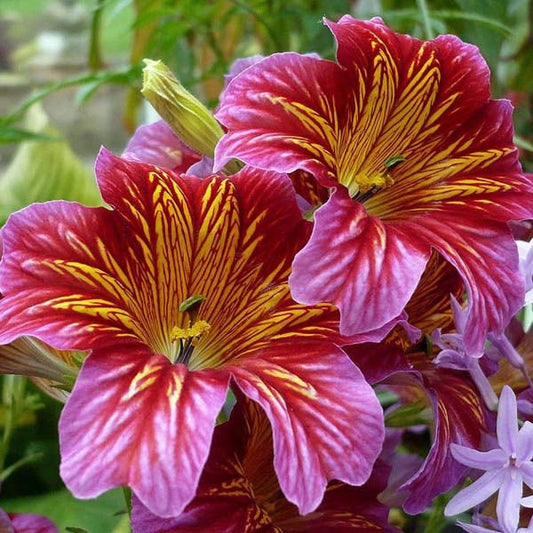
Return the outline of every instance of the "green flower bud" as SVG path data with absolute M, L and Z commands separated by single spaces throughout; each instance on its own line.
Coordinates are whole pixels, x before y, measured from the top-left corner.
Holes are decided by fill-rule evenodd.
M 183 87 L 170 70 L 162 61 L 156 61 L 144 59 L 146 66 L 143 70 L 143 87 L 141 92 L 159 114 L 177 134 L 183 142 L 196 151 L 206 156 L 213 157 L 216 144 L 223 134 L 223 130 L 209 110 L 194 96 Z

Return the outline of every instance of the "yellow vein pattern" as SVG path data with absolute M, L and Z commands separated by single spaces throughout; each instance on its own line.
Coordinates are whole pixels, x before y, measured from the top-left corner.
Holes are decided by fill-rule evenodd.
M 30 276 L 38 275 L 46 290 L 32 293 L 32 317 L 37 309 L 48 319 L 51 310 L 64 335 L 78 329 L 84 339 L 75 345 L 87 349 L 126 341 L 144 344 L 154 353 L 165 355 L 172 362 L 184 362 L 193 370 L 218 367 L 259 350 L 273 340 L 291 338 L 337 339 L 337 313 L 328 303 L 309 307 L 295 303 L 291 298 L 288 283 L 292 260 L 309 235 L 309 225 L 301 219 L 295 203 L 289 210 L 282 201 L 292 192 L 286 176 L 274 181 L 269 173 L 247 178 L 246 171 L 231 179 L 215 176 L 208 178 L 181 178 L 158 167 L 131 162 L 108 155 L 101 181 L 103 198 L 113 207 L 93 210 L 79 206 L 66 205 L 71 219 L 86 220 L 75 227 L 59 228 L 54 240 L 58 253 L 43 249 L 45 241 L 37 237 L 28 259 L 23 262 Z M 192 331 L 199 320 L 206 325 L 191 342 L 176 337 L 175 331 Z M 179 312 L 180 304 L 193 295 L 201 295 L 204 299 L 195 309 Z M 52 205 L 35 208 L 51 218 L 60 217 Z M 79 211 L 74 217 L 71 209 Z

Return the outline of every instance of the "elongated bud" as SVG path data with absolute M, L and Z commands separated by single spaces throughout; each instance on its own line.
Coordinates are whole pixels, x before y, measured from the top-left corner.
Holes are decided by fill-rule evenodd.
M 223 130 L 211 113 L 200 101 L 183 87 L 170 70 L 163 62 L 144 59 L 146 66 L 143 70 L 143 87 L 141 92 L 159 114 L 188 146 L 200 153 L 209 157 L 213 157 L 216 144 L 223 134 Z

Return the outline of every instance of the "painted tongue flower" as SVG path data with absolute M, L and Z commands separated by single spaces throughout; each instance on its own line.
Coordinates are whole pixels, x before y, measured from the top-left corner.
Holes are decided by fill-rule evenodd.
M 315 227 L 310 241 L 295 258 L 290 283 L 294 298 L 303 303 L 332 302 L 340 308 L 342 334 L 364 336 L 365 340 L 380 340 L 401 318 L 401 313 L 417 285 L 433 248 L 455 266 L 464 280 L 469 301 L 465 341 L 470 352 L 481 352 L 487 331 L 501 332 L 522 303 L 524 286 L 518 268 L 517 251 L 506 223 L 512 219 L 533 218 L 532 178 L 522 175 L 512 137 L 511 104 L 489 99 L 489 69 L 476 48 L 448 35 L 426 42 L 393 32 L 378 19 L 360 22 L 346 15 L 337 23 L 325 20 L 338 42 L 337 63 L 294 53 L 275 54 L 251 66 L 234 78 L 223 93 L 217 117 L 228 130 L 215 151 L 216 169 L 234 157 L 260 168 L 286 173 L 301 169 L 313 174 L 322 186 L 335 188 L 328 202 L 315 213 Z
M 0 342 L 7 343 L 22 335 L 33 335 L 59 349 L 91 349 L 60 419 L 61 476 L 77 497 L 91 498 L 114 486 L 129 485 L 151 511 L 161 516 L 178 516 L 194 495 L 208 454 L 216 419 L 225 400 L 229 381 L 262 406 L 272 426 L 275 453 L 274 464 L 284 496 L 306 514 L 320 503 L 328 480 L 335 478 L 356 486 L 366 481 L 383 442 L 383 416 L 378 400 L 358 369 L 339 348 L 338 313 L 328 303 L 307 307 L 292 301 L 287 280 L 293 257 L 309 237 L 309 224 L 301 218 L 288 177 L 246 169 L 233 177 L 183 178 L 155 166 L 122 159 L 102 151 L 95 167 L 102 195 L 112 209 L 86 207 L 62 201 L 30 206 L 12 216 L 3 230 L 4 254 L 0 270 Z
M 452 454 L 457 461 L 472 468 L 486 471 L 480 478 L 454 496 L 446 506 L 444 513 L 448 516 L 456 515 L 481 503 L 498 491 L 498 497 L 496 510 L 499 522 L 504 533 L 514 533 L 518 525 L 523 486 L 524 481 L 533 490 L 533 424 L 526 421 L 522 427 L 518 429 L 516 397 L 510 386 L 504 386 L 501 393 L 497 421 L 497 435 L 499 447 L 485 452 L 458 445 L 452 443 Z
M 378 496 L 385 487 L 390 469 L 381 462 L 376 463 L 370 478 L 362 487 L 353 487 L 337 481 L 331 482 L 327 487 L 323 501 L 315 511 L 304 516 L 300 516 L 295 506 L 286 500 L 281 491 L 272 466 L 273 456 L 272 433 L 264 412 L 254 403 L 238 395 L 239 399 L 231 414 L 230 420 L 216 429 L 210 454 L 195 497 L 179 517 L 171 518 L 162 518 L 152 515 L 134 495 L 132 502 L 132 528 L 134 533 L 191 533 L 195 531 L 208 531 L 230 533 L 310 533 L 358 531 L 400 532 L 388 523 L 389 508 L 378 502 Z

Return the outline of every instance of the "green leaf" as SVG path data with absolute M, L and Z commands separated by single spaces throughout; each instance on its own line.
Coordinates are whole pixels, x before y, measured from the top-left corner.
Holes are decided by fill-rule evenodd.
M 49 141 L 54 140 L 58 140 L 55 137 L 41 133 L 38 133 L 19 128 L 16 128 L 8 126 L 4 126 L 0 125 L 0 144 L 18 143 L 23 141 L 34 140 Z
M 518 135 L 515 135 L 513 139 L 514 143 L 518 147 L 528 151 L 533 152 L 533 144 L 526 139 Z
M 423 401 L 418 401 L 401 406 L 394 410 L 387 415 L 385 419 L 385 423 L 387 427 L 408 427 L 416 425 L 427 425 L 433 420 L 432 411 Z
M 56 199 L 72 200 L 91 205 L 100 205 L 102 201 L 91 170 L 74 154 L 66 141 L 62 139 L 59 133 L 50 126 L 44 113 L 38 107 L 34 107 L 29 114 L 29 129 L 38 134 L 56 138 L 56 141 L 37 141 L 25 142 L 20 145 L 10 165 L 0 179 L 0 223 L 4 223 L 9 214 L 33 202 L 40 202 Z

